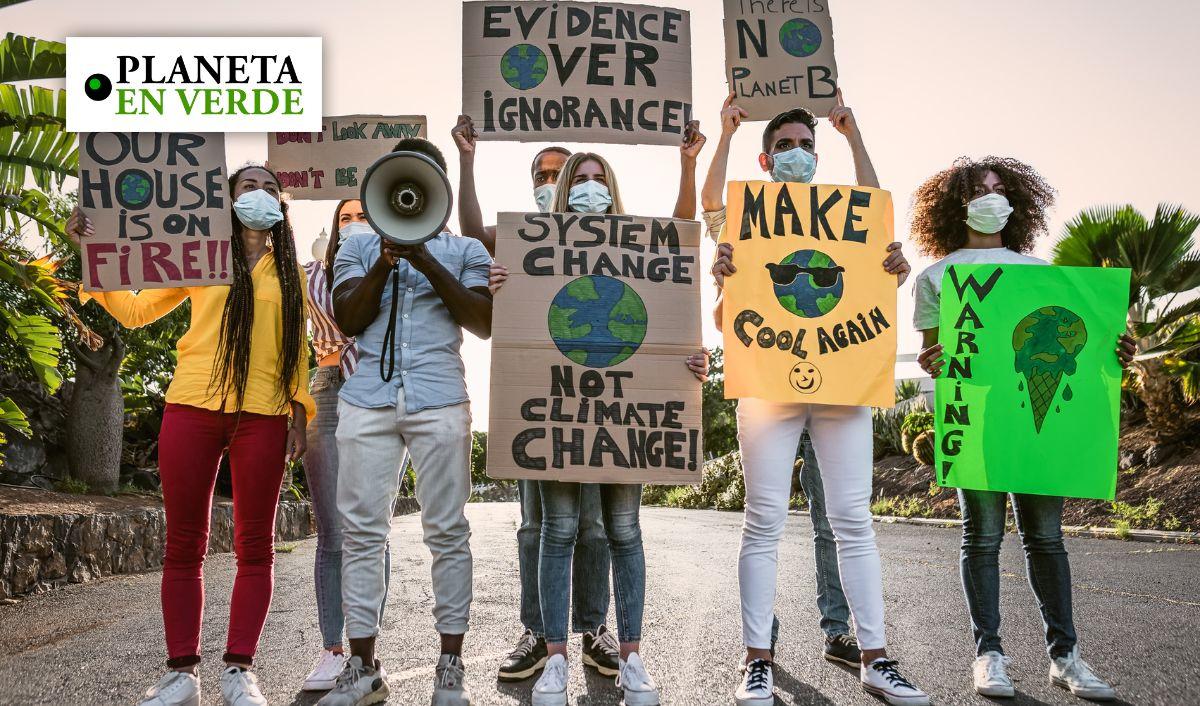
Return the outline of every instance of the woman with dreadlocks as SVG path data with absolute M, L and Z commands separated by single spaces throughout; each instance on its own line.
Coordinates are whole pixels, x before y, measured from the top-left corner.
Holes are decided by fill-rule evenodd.
M 1029 255 L 1038 237 L 1047 233 L 1047 211 L 1054 202 L 1055 191 L 1031 166 L 1012 158 L 987 157 L 981 160 L 960 159 L 922 184 L 913 196 L 911 235 L 923 255 L 941 258 L 915 278 L 915 326 L 925 338 L 917 363 L 933 378 L 939 377 L 944 366 L 943 347 L 937 343 L 942 277 L 949 265 L 974 263 L 1046 265 L 1045 261 Z M 1027 574 L 1043 618 L 1051 682 L 1085 699 L 1114 700 L 1116 691 L 1080 657 L 1072 611 L 1071 574 L 1061 526 L 1063 498 L 1038 495 L 1012 494 L 1013 513 L 1026 556 Z M 999 550 L 1005 533 L 1007 493 L 961 489 L 959 495 L 963 524 L 960 570 L 976 646 L 973 674 L 975 692 L 988 697 L 1014 697 L 1016 689 L 1006 671 L 1010 661 L 1001 648 Z M 1131 362 L 1137 346 L 1127 335 L 1114 342 L 1115 353 L 1123 366 Z
M 286 465 L 304 454 L 307 418 L 316 412 L 307 390 L 304 279 L 297 261 L 292 231 L 276 174 L 261 166 L 244 166 L 228 180 L 233 201 L 232 276 L 230 285 L 125 291 L 81 293 L 82 301 L 94 299 L 125 327 L 142 327 L 164 316 L 189 297 L 192 302 L 190 328 L 177 344 L 177 367 L 167 394 L 158 450 L 167 535 L 161 591 L 169 672 L 147 692 L 142 706 L 199 706 L 200 684 L 195 672 L 198 663 L 204 594 L 202 566 L 207 547 L 212 496 L 221 458 L 229 451 L 234 501 L 234 545 L 238 566 L 233 588 L 221 688 L 225 704 L 245 706 L 267 705 L 250 670 L 272 595 L 275 513 Z M 68 222 L 68 232 L 75 240 L 95 234 L 91 221 L 77 209 Z

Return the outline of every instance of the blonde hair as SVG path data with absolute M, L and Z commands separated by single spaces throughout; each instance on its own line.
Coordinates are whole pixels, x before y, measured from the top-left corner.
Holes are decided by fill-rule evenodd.
M 556 183 L 555 196 L 550 208 L 550 212 L 570 212 L 569 201 L 569 194 L 573 179 L 580 166 L 585 162 L 591 160 L 596 161 L 601 167 L 613 203 L 605 213 L 609 214 L 624 215 L 625 211 L 621 198 L 615 173 L 611 166 L 604 158 L 597 154 L 589 152 L 578 152 L 573 154 L 566 160 L 560 172 Z

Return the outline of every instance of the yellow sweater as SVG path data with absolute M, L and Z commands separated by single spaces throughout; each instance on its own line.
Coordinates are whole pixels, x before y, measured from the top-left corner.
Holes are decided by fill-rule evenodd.
M 168 314 L 188 297 L 192 300 L 191 320 L 188 330 L 177 343 L 177 363 L 175 373 L 166 395 L 166 402 L 220 411 L 222 403 L 215 384 L 210 390 L 210 380 L 217 363 L 217 352 L 222 316 L 230 286 L 212 286 L 143 290 L 136 293 L 126 291 L 80 292 L 82 303 L 94 299 L 125 327 L 135 328 L 147 325 Z M 309 421 L 316 415 L 315 402 L 307 391 L 308 375 L 307 339 L 303 330 L 294 391 L 285 398 L 279 394 L 278 382 L 282 355 L 282 293 L 273 254 L 268 252 L 257 263 L 251 274 L 255 299 L 248 375 L 242 411 L 267 415 L 290 414 L 290 400 L 304 405 Z M 301 292 L 305 290 L 302 271 Z

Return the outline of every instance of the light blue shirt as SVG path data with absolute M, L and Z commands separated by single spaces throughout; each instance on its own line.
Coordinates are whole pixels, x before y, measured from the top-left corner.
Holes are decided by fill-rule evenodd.
M 468 400 L 461 354 L 462 330 L 426 277 L 402 259 L 395 273 L 390 276 L 382 294 L 377 317 L 356 339 L 360 357 L 357 368 L 340 390 L 340 399 L 363 408 L 395 407 L 400 387 L 405 387 L 406 413 L 454 405 Z M 429 253 L 467 288 L 487 287 L 492 259 L 480 241 L 443 232 L 424 244 Z M 334 289 L 348 280 L 365 276 L 380 256 L 380 236 L 373 233 L 355 235 L 341 242 L 334 265 Z M 380 362 L 391 310 L 392 276 L 399 278 L 399 299 L 395 343 L 395 369 L 390 383 L 381 379 Z

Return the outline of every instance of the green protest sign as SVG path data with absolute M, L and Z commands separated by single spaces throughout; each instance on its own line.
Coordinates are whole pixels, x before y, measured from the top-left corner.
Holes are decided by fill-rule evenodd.
M 938 485 L 971 489 L 1112 500 L 1115 494 L 1121 370 L 1115 351 L 1119 336 L 1124 332 L 1130 273 L 1124 269 L 979 264 L 949 266 L 942 279 L 939 335 L 945 365 L 936 383 L 936 473 Z

